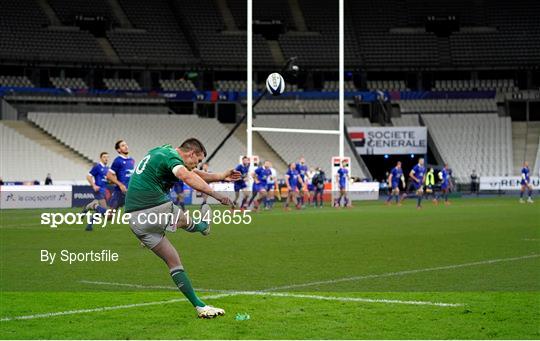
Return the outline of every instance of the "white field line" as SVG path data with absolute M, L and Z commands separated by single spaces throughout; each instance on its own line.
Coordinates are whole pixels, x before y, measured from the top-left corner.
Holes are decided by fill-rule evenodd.
M 403 300 L 385 299 L 372 299 L 368 298 L 346 297 L 312 295 L 291 293 L 256 291 L 246 291 L 244 292 L 237 292 L 238 295 L 264 296 L 294 298 L 298 298 L 333 301 L 352 302 L 384 303 L 389 304 L 423 305 L 447 307 L 452 307 L 465 306 L 461 303 L 446 303 L 426 301 Z
M 342 278 L 337 279 L 296 284 L 274 287 L 262 290 L 263 291 L 274 291 L 288 289 L 305 287 L 328 284 L 333 284 L 342 282 L 355 281 L 376 278 L 381 278 L 406 275 L 427 272 L 446 270 L 492 264 L 496 263 L 507 262 L 540 257 L 538 253 L 524 256 L 508 258 L 493 259 L 468 263 L 450 265 L 437 267 L 418 269 L 409 270 L 379 274 L 366 275 Z
M 90 313 L 126 309 L 149 306 L 167 304 L 175 303 L 184 301 L 188 300 L 184 298 L 177 298 L 179 299 L 174 299 L 162 301 L 157 301 L 131 304 L 112 306 L 84 309 L 71 310 L 65 311 L 45 313 L 21 316 L 7 317 L 1 318 L 0 322 L 16 320 L 25 320 L 42 318 L 46 318 L 58 316 Z M 215 299 L 234 295 L 236 294 L 223 293 L 204 297 L 204 299 Z
M 467 263 L 436 267 L 419 269 L 406 270 L 402 271 L 349 277 L 330 280 L 312 282 L 304 283 L 273 287 L 261 290 L 255 292 L 267 292 L 288 289 L 336 283 L 368 279 L 389 277 L 406 275 L 426 272 L 446 270 L 490 264 L 504 262 L 515 261 L 525 259 L 540 257 L 540 254 L 533 254 L 524 256 L 508 258 L 494 259 Z M 125 283 L 109 282 L 95 281 L 81 280 L 80 283 L 110 286 L 119 286 L 144 289 L 158 289 L 177 290 L 176 286 L 145 285 Z M 197 291 L 206 292 L 238 293 L 238 291 L 234 291 L 207 289 L 196 289 Z
M 340 282 L 382 277 L 398 276 L 422 272 L 434 271 L 451 269 L 519 260 L 540 257 L 538 254 L 508 258 L 496 259 L 460 264 L 430 268 L 388 273 L 376 275 L 357 276 L 326 281 L 322 281 L 291 285 L 271 288 L 260 291 L 246 291 L 228 292 L 204 297 L 204 299 L 214 299 L 231 296 L 242 295 L 260 295 L 280 297 L 287 297 L 306 298 L 324 300 L 365 302 L 380 303 L 426 305 L 451 307 L 454 306 L 462 306 L 463 304 L 433 302 L 425 301 L 406 301 L 382 299 L 375 299 L 344 297 L 322 296 L 287 293 L 270 293 L 269 291 L 291 288 L 303 287 L 324 284 L 328 284 Z M 1 318 L 0 321 L 21 320 L 52 317 L 57 316 L 89 313 L 132 308 L 172 303 L 186 301 L 182 298 L 164 301 L 160 301 L 123 305 L 95 308 L 64 311 L 21 316 L 7 317 Z M 112 285 L 119 284 L 122 286 L 141 287 L 145 288 L 146 286 L 132 284 L 100 282 L 85 281 L 86 283 L 97 284 L 107 284 Z M 149 286 L 152 287 L 158 287 L 162 288 L 162 286 Z M 164 286 L 163 288 L 169 289 L 169 287 Z
M 309 298 L 322 300 L 343 301 L 381 303 L 391 303 L 402 304 L 423 305 L 446 306 L 463 306 L 463 304 L 445 303 L 425 301 L 407 301 L 387 299 L 371 299 L 365 298 L 343 297 L 330 296 L 310 295 L 290 293 L 276 293 L 265 291 L 234 291 L 224 290 L 202 289 L 194 289 L 197 291 L 217 292 L 234 295 L 270 296 L 275 297 Z M 124 283 L 109 282 L 91 281 L 84 280 L 79 282 L 81 283 L 111 286 L 117 286 L 147 289 L 164 289 L 177 291 L 178 289 L 174 286 L 168 286 L 144 285 Z
M 386 299 L 373 299 L 365 298 L 345 297 L 310 295 L 287 293 L 275 293 L 256 291 L 238 291 L 233 292 L 218 294 L 205 297 L 202 299 L 216 299 L 226 297 L 242 295 L 251 296 L 264 296 L 277 297 L 296 298 L 348 302 L 358 302 L 377 303 L 394 304 L 417 305 L 449 307 L 455 307 L 464 306 L 464 304 L 432 302 L 428 301 L 409 301 Z M 91 313 L 134 308 L 149 306 L 168 304 L 186 301 L 185 297 L 162 301 L 157 301 L 141 303 L 85 309 L 81 309 L 47 313 L 19 316 L 1 318 L 0 321 L 25 320 L 54 317 L 59 316 Z

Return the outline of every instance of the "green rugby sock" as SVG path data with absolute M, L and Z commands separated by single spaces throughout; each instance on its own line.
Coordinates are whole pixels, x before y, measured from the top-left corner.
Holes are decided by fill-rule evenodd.
M 173 280 L 176 285 L 184 295 L 192 304 L 194 306 L 202 307 L 207 305 L 199 299 L 195 293 L 192 286 L 189 278 L 183 269 L 175 268 L 177 269 L 172 269 L 170 273 Z

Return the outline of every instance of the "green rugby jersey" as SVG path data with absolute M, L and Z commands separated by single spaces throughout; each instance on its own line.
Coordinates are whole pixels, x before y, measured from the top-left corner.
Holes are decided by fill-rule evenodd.
M 171 186 L 179 180 L 172 172 L 173 168 L 178 165 L 184 165 L 184 162 L 176 150 L 170 145 L 163 145 L 158 147 L 151 149 L 143 159 L 137 165 L 130 180 L 125 201 L 125 206 L 126 212 L 132 212 L 159 205 L 164 203 L 170 201 L 169 194 Z

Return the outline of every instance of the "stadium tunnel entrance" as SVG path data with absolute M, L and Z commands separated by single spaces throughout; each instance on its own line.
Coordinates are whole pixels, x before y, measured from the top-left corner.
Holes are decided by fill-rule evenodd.
M 398 161 L 402 161 L 402 168 L 406 180 L 408 180 L 408 175 L 410 171 L 417 163 L 420 157 L 424 157 L 427 165 L 437 164 L 437 161 L 429 146 L 427 155 L 419 154 L 399 154 L 377 155 L 360 155 L 368 168 L 374 180 L 381 182 L 386 182 L 390 170 L 395 166 Z

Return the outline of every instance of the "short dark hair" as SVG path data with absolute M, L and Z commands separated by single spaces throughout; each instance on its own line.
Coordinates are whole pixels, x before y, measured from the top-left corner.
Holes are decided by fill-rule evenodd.
M 246 159 L 250 159 L 249 158 L 248 156 L 244 156 L 243 155 L 242 160 Z
M 207 156 L 207 152 L 204 146 L 198 139 L 194 138 L 188 138 L 181 144 L 179 148 L 184 152 L 193 151 L 197 153 L 203 153 L 205 158 Z
M 101 152 L 100 155 L 100 159 L 101 159 L 103 155 L 108 155 L 108 152 Z
M 125 141 L 126 140 L 121 139 L 119 140 L 115 143 L 115 150 L 118 150 L 120 146 L 121 143 Z

